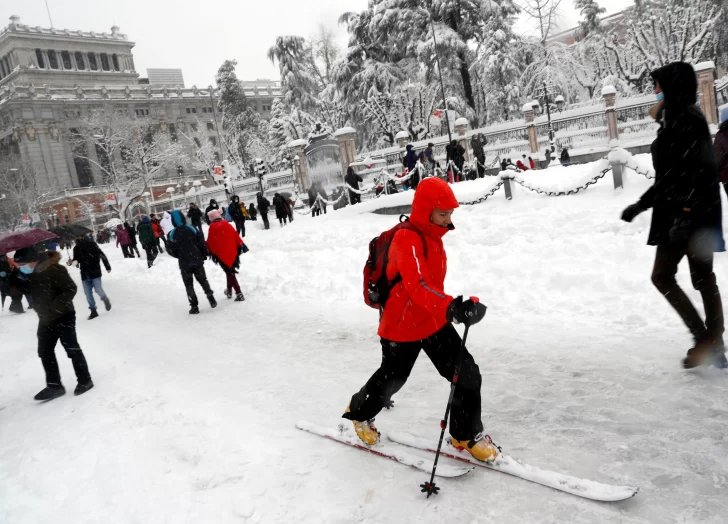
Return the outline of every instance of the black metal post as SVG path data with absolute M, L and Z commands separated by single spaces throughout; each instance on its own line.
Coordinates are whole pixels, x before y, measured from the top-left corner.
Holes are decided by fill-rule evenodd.
M 448 144 L 452 143 L 452 137 L 450 124 L 448 111 L 448 107 L 446 98 L 445 94 L 444 85 L 439 57 L 439 53 L 437 49 L 437 44 L 435 31 L 434 20 L 431 19 L 432 30 L 434 47 L 435 49 L 435 54 L 438 70 L 439 79 L 441 87 L 441 97 L 442 95 L 445 111 L 446 121 L 449 139 Z

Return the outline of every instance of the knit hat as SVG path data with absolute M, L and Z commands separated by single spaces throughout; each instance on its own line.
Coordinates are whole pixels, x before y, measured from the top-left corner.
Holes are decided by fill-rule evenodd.
M 721 119 L 721 123 L 725 123 L 728 122 L 728 105 L 721 110 L 721 115 L 720 113 Z
M 15 263 L 22 264 L 37 262 L 39 259 L 39 255 L 37 251 L 32 247 L 26 247 L 28 248 L 23 248 L 16 251 L 13 259 Z
M 213 209 L 207 213 L 208 216 L 211 222 L 219 219 L 222 219 L 222 212 L 221 210 Z

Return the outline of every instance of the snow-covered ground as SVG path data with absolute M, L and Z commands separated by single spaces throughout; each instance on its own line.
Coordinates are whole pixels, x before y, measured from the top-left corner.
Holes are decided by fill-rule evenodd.
M 440 479 L 441 495 L 427 500 L 418 490 L 426 474 L 294 429 L 298 419 L 336 427 L 348 401 L 380 363 L 376 313 L 361 302 L 361 273 L 369 240 L 397 221 L 395 217 L 362 213 L 377 203 L 368 203 L 321 217 L 300 216 L 288 227 L 262 231 L 260 222 L 249 225 L 241 281 L 248 301 L 236 304 L 223 298 L 224 275 L 214 264 L 206 266 L 221 306 L 213 311 L 203 302 L 201 315 L 190 318 L 176 262 L 164 254 L 150 271 L 143 260 L 122 260 L 119 250 L 104 245 L 114 269 L 103 281 L 114 309 L 89 322 L 83 292 L 76 296 L 79 340 L 87 355 L 96 388 L 77 399 L 72 394 L 39 406 L 31 398 L 45 384 L 36 351 L 36 315 L 0 315 L 0 523 L 400 523 L 404 522 L 513 523 L 723 523 L 728 513 L 728 385 L 724 372 L 683 372 L 679 362 L 691 342 L 685 328 L 649 281 L 654 250 L 645 245 L 650 213 L 643 214 L 631 225 L 619 221 L 620 214 L 651 182 L 629 171 L 625 190 L 614 192 L 610 175 L 583 194 L 559 198 L 540 197 L 516 185 L 512 202 L 505 201 L 502 190 L 484 204 L 459 209 L 454 216 L 457 229 L 444 239 L 449 257 L 448 292 L 479 296 L 490 307 L 485 321 L 471 330 L 469 345 L 483 373 L 483 418 L 488 433 L 511 454 L 527 463 L 608 483 L 636 485 L 643 489 L 636 498 L 617 504 L 595 503 L 482 469 L 456 480 Z M 435 439 L 449 389 L 423 354 L 392 409 L 376 419 L 381 430 L 405 430 Z M 582 182 L 595 164 L 527 174 L 529 186 L 556 187 L 567 179 Z M 459 184 L 455 189 L 462 201 L 485 192 L 495 180 Z M 60 345 L 57 349 L 66 387 L 75 385 L 71 365 Z M 719 282 L 728 289 L 728 257 L 719 254 L 716 265 Z M 679 282 L 690 289 L 688 272 L 683 266 Z M 412 194 L 388 197 L 402 204 Z

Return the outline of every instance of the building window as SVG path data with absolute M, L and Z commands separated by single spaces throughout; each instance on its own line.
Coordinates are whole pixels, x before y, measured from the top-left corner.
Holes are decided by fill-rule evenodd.
M 117 54 L 112 54 L 112 59 L 113 69 L 116 71 L 120 71 L 118 58 Z
M 76 66 L 79 71 L 83 71 L 87 69 L 86 68 L 83 55 L 81 52 L 75 52 L 74 57 L 76 62 Z
M 36 49 L 35 51 L 38 68 L 45 69 L 45 62 L 42 51 L 40 49 Z
M 190 125 L 193 132 L 198 132 L 198 124 L 194 123 Z
M 148 116 L 149 114 L 149 109 L 136 109 L 135 112 L 136 116 Z
M 205 113 L 213 113 L 213 108 L 211 107 L 204 107 L 203 109 L 202 107 L 202 112 Z
M 9 71 L 6 70 L 4 62 L 4 59 L 0 59 L 0 80 L 9 74 Z
M 95 54 L 89 51 L 88 55 L 89 69 L 93 71 L 97 71 L 98 70 L 98 66 Z
M 211 122 L 207 122 L 207 130 L 209 131 L 213 131 L 214 129 L 214 124 Z
M 51 50 L 47 51 L 49 66 L 50 69 L 59 69 L 58 59 L 55 51 Z
M 102 53 L 101 55 L 100 53 L 101 60 L 101 64 L 103 71 L 110 71 L 110 67 L 109 62 L 108 55 L 104 53 Z
M 168 127 L 169 129 L 170 137 L 172 141 L 177 142 L 178 138 L 177 134 L 176 125 L 172 123 L 170 123 Z
M 197 109 L 195 108 L 186 108 L 187 115 L 188 114 L 195 114 L 197 113 Z
M 197 148 L 201 148 L 201 144 L 200 140 L 196 137 L 194 137 L 193 140 Z
M 215 137 L 208 137 L 210 142 L 213 146 L 217 146 L 217 141 Z
M 91 166 L 87 156 L 87 151 L 86 144 L 80 139 L 78 129 L 72 128 L 70 131 L 75 140 L 73 144 L 73 158 L 80 187 L 88 187 L 93 185 L 93 179 Z
M 70 53 L 67 51 L 63 51 L 61 52 L 61 56 L 63 67 L 63 69 L 67 70 L 71 70 L 72 68 Z

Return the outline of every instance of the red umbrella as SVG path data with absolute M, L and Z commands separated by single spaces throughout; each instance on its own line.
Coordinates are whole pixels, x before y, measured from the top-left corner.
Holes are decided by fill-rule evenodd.
M 47 231 L 39 229 L 33 229 L 9 235 L 1 239 L 0 240 L 0 254 L 4 254 L 18 250 L 23 248 L 30 247 L 36 244 L 57 238 L 57 236 Z

